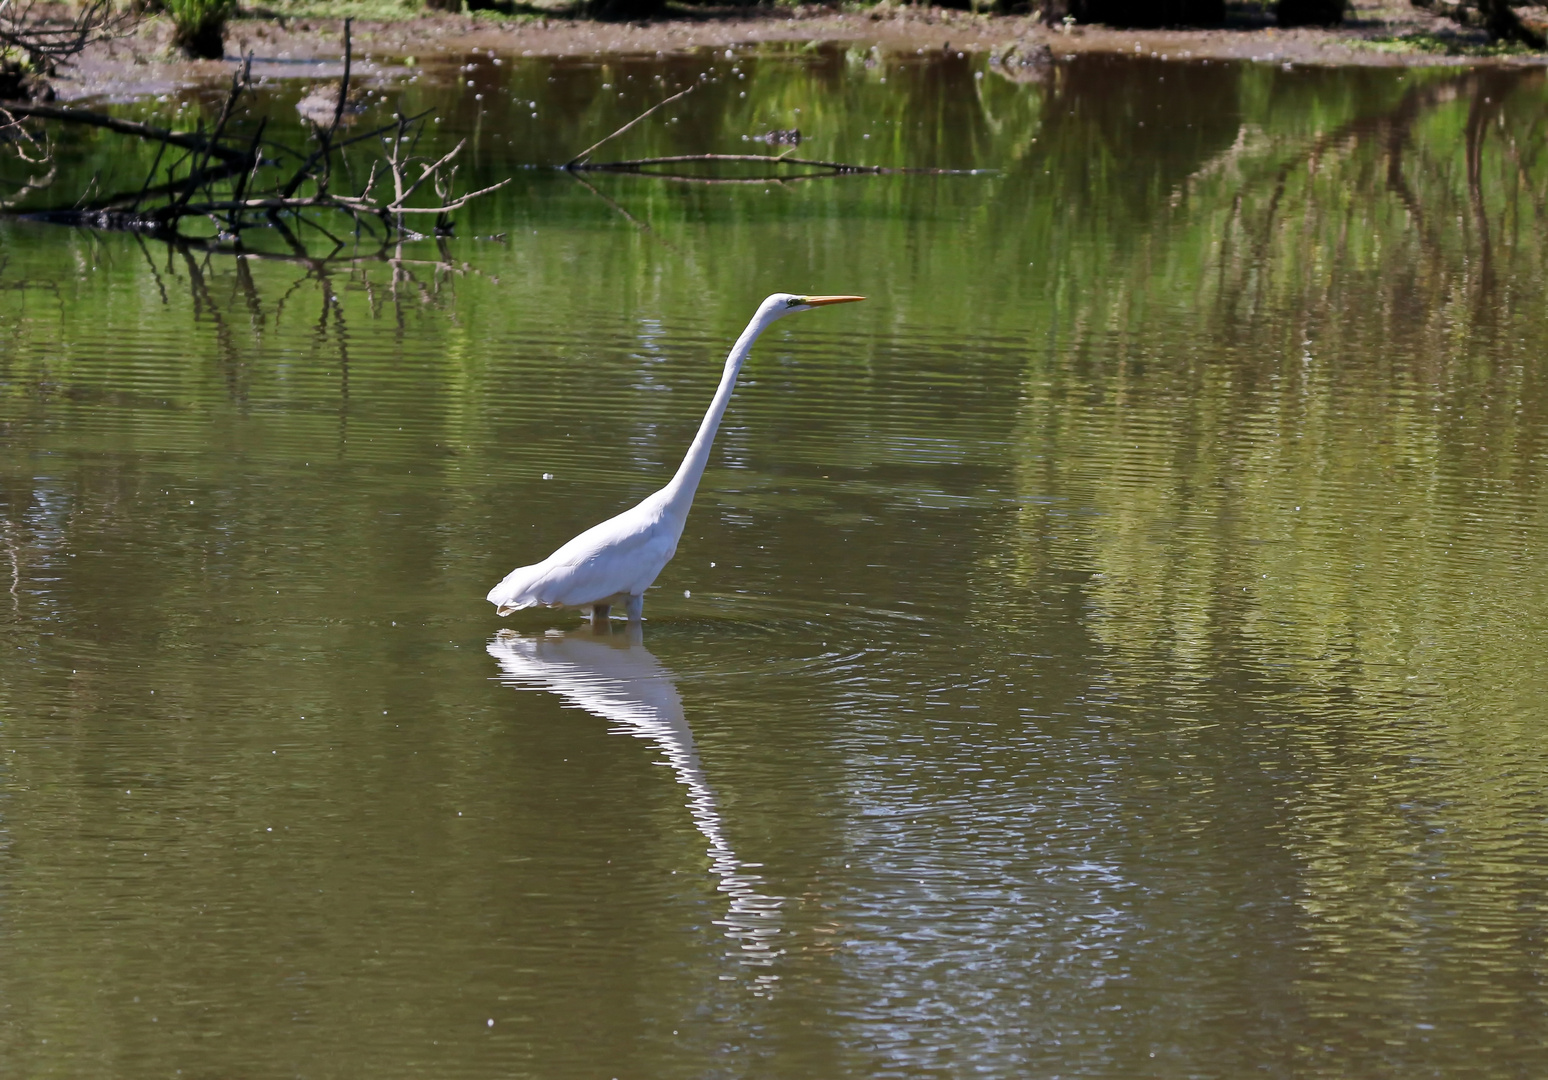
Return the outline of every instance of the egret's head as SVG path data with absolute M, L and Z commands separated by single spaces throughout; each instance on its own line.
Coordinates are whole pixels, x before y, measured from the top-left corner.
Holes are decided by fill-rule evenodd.
M 834 304 L 860 301 L 866 297 L 849 295 L 799 295 L 776 293 L 767 298 L 760 309 L 772 318 L 779 318 L 792 313 L 809 310 L 818 307 Z

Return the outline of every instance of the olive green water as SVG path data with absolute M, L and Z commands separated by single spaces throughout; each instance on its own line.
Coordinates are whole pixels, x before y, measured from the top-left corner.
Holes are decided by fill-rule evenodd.
M 471 136 L 468 184 L 516 174 L 512 187 L 460 215 L 456 239 L 408 246 L 406 264 L 243 260 L 24 222 L 0 223 L 0 636 L 0 1074 L 67 1077 L 1532 1077 L 1548 1069 L 1548 569 L 1548 151 L 1543 72 L 1348 71 L 1086 59 L 1016 82 L 974 57 L 941 61 L 824 49 L 596 63 L 468 59 L 387 91 L 443 112 L 435 137 Z M 738 388 L 678 554 L 648 596 L 643 641 L 592 636 L 562 612 L 496 618 L 482 595 L 497 579 L 661 484 L 690 440 L 732 340 L 765 293 L 864 292 L 870 301 L 787 318 L 761 341 Z M 746 151 L 741 135 L 800 126 L 805 156 L 995 172 L 707 186 L 604 175 L 592 190 L 547 168 L 702 72 L 714 81 L 617 144 L 616 153 Z M 143 168 L 94 138 L 60 147 L 69 174 L 33 202 L 69 205 L 92 170 Z M 275 81 L 264 105 L 287 117 L 302 85 Z M 126 107 L 165 120 L 178 101 Z

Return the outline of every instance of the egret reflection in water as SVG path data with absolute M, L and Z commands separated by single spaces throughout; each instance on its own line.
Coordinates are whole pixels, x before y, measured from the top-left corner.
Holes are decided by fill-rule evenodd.
M 761 877 L 743 872 L 743 865 L 728 841 L 716 797 L 706 778 L 673 676 L 642 643 L 638 623 L 621 635 L 601 635 L 590 629 L 525 637 L 506 629 L 492 638 L 486 650 L 501 665 L 500 681 L 521 688 L 552 692 L 569 704 L 616 725 L 610 731 L 645 739 L 659 746 L 678 779 L 688 789 L 687 808 L 697 828 L 709 842 L 707 852 L 718 889 L 731 898 L 725 919 L 716 921 L 739 947 L 730 955 L 747 966 L 769 967 L 779 953 L 772 942 L 779 932 L 777 921 L 782 898 L 760 892 Z M 767 973 L 756 980 L 765 989 L 775 978 Z

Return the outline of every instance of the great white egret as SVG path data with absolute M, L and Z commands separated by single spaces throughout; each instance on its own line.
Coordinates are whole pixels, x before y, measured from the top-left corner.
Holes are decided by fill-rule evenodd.
M 728 355 L 721 381 L 694 439 L 671 482 L 635 506 L 579 534 L 541 562 L 513 570 L 487 594 L 500 616 L 528 607 L 578 607 L 589 613 L 594 625 L 602 625 L 613 605 L 623 603 L 631 623 L 642 620 L 643 594 L 674 555 L 719 424 L 730 399 L 739 372 L 755 341 L 768 326 L 788 315 L 828 305 L 863 300 L 860 296 L 804 296 L 776 293 L 764 300 Z

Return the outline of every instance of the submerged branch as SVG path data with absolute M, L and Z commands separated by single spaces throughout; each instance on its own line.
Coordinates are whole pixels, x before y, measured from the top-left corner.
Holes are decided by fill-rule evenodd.
M 596 149 L 625 132 L 663 107 L 693 91 L 694 85 L 690 86 L 648 108 L 625 124 L 575 156 L 560 167 L 573 174 L 588 172 L 628 173 L 677 181 L 707 183 L 762 183 L 845 175 L 884 175 L 907 174 L 932 175 L 978 175 L 992 171 L 909 167 L 892 167 L 793 157 L 789 156 L 794 148 L 777 155 L 707 153 L 649 157 L 594 163 L 588 159 Z M 705 163 L 762 165 L 766 171 L 756 176 L 728 176 L 654 172 L 653 167 Z M 779 171 L 790 167 L 817 170 L 798 173 Z
M 241 151 L 212 142 L 210 138 L 195 132 L 179 132 L 87 110 L 44 104 L 6 102 L 3 110 L 15 118 L 44 120 L 97 127 L 123 135 L 162 143 L 201 153 L 207 153 L 224 161 L 237 162 L 243 158 Z
M 661 156 L 573 166 L 574 171 L 623 172 L 642 173 L 651 166 L 708 162 L 733 163 L 755 163 L 768 166 L 796 166 L 819 169 L 832 174 L 864 174 L 881 175 L 904 174 L 941 175 L 979 175 L 991 170 L 964 170 L 933 168 L 877 166 L 777 155 L 704 153 L 700 154 Z M 766 176 L 747 178 L 701 178 L 752 181 L 792 178 L 778 173 L 771 173 Z M 672 176 L 677 179 L 701 179 L 697 177 Z

